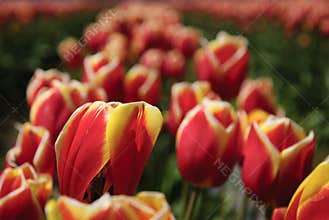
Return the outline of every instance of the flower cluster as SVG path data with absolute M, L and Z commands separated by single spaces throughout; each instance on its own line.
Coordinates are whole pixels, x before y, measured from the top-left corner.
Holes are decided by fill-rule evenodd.
M 328 162 L 323 162 L 311 174 L 315 144 L 315 134 L 311 130 L 308 135 L 301 126 L 286 116 L 276 101 L 271 79 L 248 79 L 249 58 L 248 41 L 243 36 L 233 36 L 221 30 L 215 39 L 200 45 L 200 32 L 194 28 L 182 26 L 177 12 L 163 6 L 130 4 L 100 14 L 96 22 L 88 26 L 84 32 L 86 49 L 75 50 L 78 42 L 68 38 L 58 46 L 60 54 L 66 64 L 80 68 L 82 82 L 71 79 L 69 75 L 53 69 L 45 71 L 38 68 L 29 84 L 27 91 L 27 101 L 30 108 L 30 121 L 21 126 L 15 146 L 7 152 L 6 167 L 0 177 L 0 219 L 7 219 L 92 219 L 150 219 L 173 220 L 174 216 L 164 194 L 157 192 L 141 192 L 134 196 L 146 165 L 164 123 L 168 136 L 175 140 L 177 165 L 183 179 L 194 187 L 204 189 L 221 186 L 227 181 L 236 166 L 240 166 L 241 178 L 250 198 L 260 200 L 268 206 L 281 207 L 274 212 L 273 219 L 310 219 L 316 209 L 316 219 L 323 219 L 326 214 Z M 195 70 L 197 81 L 189 82 L 185 72 L 185 61 L 189 60 Z M 58 183 L 60 197 L 49 199 L 54 183 Z M 168 84 L 171 90 L 170 94 L 165 94 Z M 184 219 L 189 219 L 190 206 Z

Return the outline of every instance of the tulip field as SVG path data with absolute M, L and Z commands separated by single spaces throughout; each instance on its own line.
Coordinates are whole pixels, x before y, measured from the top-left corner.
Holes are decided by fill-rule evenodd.
M 79 10 L 61 14 L 51 13 L 51 8 L 38 8 L 40 15 L 21 11 L 20 19 L 8 19 L 12 14 L 0 10 L 1 23 L 0 42 L 0 145 L 0 220 L 43 220 L 232 220 L 329 220 L 329 146 L 329 11 L 325 9 L 329 4 L 323 0 L 315 4 L 302 0 L 296 6 L 293 1 L 281 2 L 243 1 L 239 4 L 228 1 L 211 4 L 207 1 L 182 4 L 176 3 L 122 3 L 112 7 L 86 11 Z

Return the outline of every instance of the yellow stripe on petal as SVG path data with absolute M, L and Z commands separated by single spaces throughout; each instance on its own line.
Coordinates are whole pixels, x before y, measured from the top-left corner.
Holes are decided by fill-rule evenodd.
M 329 162 L 325 161 L 318 165 L 315 169 L 303 182 L 300 186 L 295 193 L 294 197 L 292 198 L 292 202 L 295 196 L 299 191 L 303 189 L 303 193 L 299 202 L 299 209 L 301 209 L 303 205 L 307 203 L 307 201 L 311 199 L 313 195 L 314 195 L 322 189 L 325 185 L 329 184 Z

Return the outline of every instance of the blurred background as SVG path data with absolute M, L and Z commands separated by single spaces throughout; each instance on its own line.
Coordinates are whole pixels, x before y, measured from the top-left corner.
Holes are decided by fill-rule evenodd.
M 249 41 L 249 46 L 251 57 L 249 76 L 253 78 L 261 76 L 267 76 L 273 79 L 278 103 L 285 109 L 287 115 L 296 121 L 308 131 L 315 130 L 317 137 L 317 148 L 315 158 L 315 164 L 324 159 L 329 151 L 329 9 L 329 2 L 320 0 L 314 1 L 290 0 L 286 1 L 256 0 L 208 1 L 165 1 L 161 2 L 181 11 L 183 24 L 199 28 L 206 39 L 213 39 L 220 30 L 224 30 L 230 33 L 244 35 Z M 94 21 L 99 11 L 120 4 L 128 4 L 127 2 L 98 0 L 94 1 L 81 0 L 71 1 L 0 1 L 0 8 L 0 152 L 2 163 L 5 154 L 9 148 L 13 146 L 17 133 L 15 127 L 16 123 L 28 122 L 28 112 L 25 99 L 26 86 L 36 68 L 48 69 L 55 68 L 73 73 L 77 70 L 67 69 L 61 62 L 57 54 L 57 47 L 60 41 L 70 36 L 80 39 L 85 26 Z M 171 154 L 174 149 L 174 142 L 168 140 L 167 134 L 163 134 L 158 141 L 159 146 L 152 155 L 141 184 L 146 189 L 160 190 L 166 192 L 172 193 L 180 179 L 175 163 L 175 157 Z M 156 166 L 156 161 L 164 155 L 171 158 L 165 162 L 161 169 Z M 159 174 L 158 178 L 146 178 L 155 172 Z M 156 1 L 145 1 L 150 5 Z

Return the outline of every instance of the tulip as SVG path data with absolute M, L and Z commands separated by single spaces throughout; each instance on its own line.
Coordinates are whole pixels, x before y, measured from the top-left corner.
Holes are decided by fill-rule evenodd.
M 80 83 L 76 81 L 73 81 L 69 83 L 62 83 L 58 81 L 54 81 L 51 88 L 39 95 L 33 104 L 31 108 L 30 114 L 30 118 L 31 124 L 37 126 L 41 126 L 47 129 L 50 133 L 51 143 L 54 143 L 59 133 L 67 120 L 76 108 L 85 103 L 91 101 L 102 100 L 106 100 L 106 96 L 104 91 L 100 88 L 95 88 L 89 85 Z
M 162 125 L 162 117 L 160 111 L 156 108 L 144 102 L 139 102 L 123 104 L 116 102 L 96 102 L 85 104 L 75 111 L 65 125 L 58 138 L 55 145 L 57 164 L 58 181 L 61 193 L 79 200 L 91 201 L 108 191 L 114 194 L 132 194 L 137 186 L 147 160 L 159 133 Z
M 209 187 L 217 187 L 224 183 L 229 176 L 232 170 L 236 160 L 236 145 L 237 121 L 235 113 L 232 107 L 229 103 L 221 101 L 213 101 L 205 99 L 202 104 L 198 105 L 188 112 L 178 129 L 176 139 L 176 148 L 178 167 L 183 178 L 193 185 L 204 188 Z M 222 164 L 220 168 L 218 164 Z
M 127 56 L 128 46 L 128 40 L 126 36 L 120 33 L 113 33 L 109 38 L 103 50 L 106 55 L 106 57 L 113 58 L 118 57 L 121 63 L 122 63 L 126 60 Z
M 274 99 L 273 84 L 272 80 L 269 78 L 262 79 L 258 79 L 254 80 L 248 79 L 244 81 L 241 87 L 239 94 L 237 98 L 237 103 L 240 108 L 244 110 L 248 113 L 255 109 L 261 109 L 271 114 L 276 114 L 278 110 L 277 105 Z
M 142 65 L 138 64 L 133 66 L 128 72 L 125 77 L 124 84 L 125 101 L 127 102 L 140 101 L 144 101 L 149 103 L 153 105 L 157 105 L 159 103 L 161 86 L 161 81 L 159 72 L 155 69 L 148 68 Z
M 194 51 L 199 47 L 200 43 L 200 33 L 197 29 L 190 27 L 186 27 L 178 25 L 173 25 L 167 29 L 167 33 L 165 34 L 169 35 L 168 38 L 170 39 L 172 47 L 178 50 L 179 51 L 186 57 L 193 55 Z
M 142 55 L 140 59 L 140 63 L 147 67 L 151 68 L 155 68 L 159 70 L 160 70 L 163 64 L 164 58 L 166 53 L 163 50 L 159 49 L 152 48 L 147 50 L 142 54 Z
M 110 34 L 110 33 L 106 26 L 100 22 L 98 23 L 93 23 L 89 25 L 85 28 L 83 36 L 84 40 L 84 42 L 89 49 L 93 51 L 100 51 L 104 46 Z
M 165 196 L 161 193 L 153 192 L 140 192 L 135 197 L 131 196 L 111 196 L 107 193 L 89 205 L 66 196 L 62 196 L 58 199 L 49 201 L 46 206 L 46 214 L 48 220 L 62 220 L 67 219 L 78 220 L 82 219 L 89 220 L 146 220 L 150 219 L 167 220 L 174 220 L 170 207 L 166 200 Z
M 196 51 L 194 59 L 199 80 L 206 80 L 210 82 L 214 90 L 223 98 L 227 99 L 235 97 L 238 93 L 241 85 L 246 76 L 246 73 L 248 69 L 249 55 L 247 46 L 248 42 L 245 38 L 238 36 L 232 36 L 224 32 L 220 32 L 215 40 L 211 41 L 204 47 Z
M 264 202 L 270 204 L 278 206 L 286 206 L 294 192 L 303 179 L 307 176 L 311 169 L 313 154 L 315 143 L 315 135 L 311 131 L 307 137 L 305 132 L 299 125 L 287 118 L 283 117 L 281 118 L 273 116 L 269 116 L 263 123 L 258 124 L 254 122 L 249 129 L 248 135 L 244 144 L 244 157 L 242 169 L 242 178 L 247 188 L 248 188 Z
M 185 68 L 185 58 L 182 54 L 182 53 L 177 50 L 171 50 L 167 52 L 165 52 L 160 49 L 153 49 L 153 48 L 144 52 L 141 57 L 140 62 L 144 65 L 151 68 L 155 68 L 159 70 L 164 77 L 169 77 L 180 78 L 183 76 Z
M 6 167 L 16 167 L 26 163 L 32 164 L 38 172 L 43 173 L 47 173 L 54 176 L 56 167 L 55 155 L 54 146 L 51 144 L 49 132 L 45 128 L 31 125 L 30 123 L 25 123 L 20 129 L 18 137 L 15 145 L 12 149 L 8 151 L 6 158 Z
M 149 20 L 149 21 L 142 24 L 134 28 L 132 33 L 131 48 L 131 53 L 133 57 L 137 57 L 141 55 L 141 53 L 145 51 L 146 49 L 154 47 L 156 48 L 162 45 L 163 33 L 162 29 L 164 28 L 162 23 L 160 21 L 154 20 Z
M 285 220 L 286 208 L 284 207 L 280 207 L 282 208 L 277 208 L 273 210 L 272 216 L 272 220 Z
M 66 74 L 62 73 L 55 69 L 52 69 L 45 71 L 41 69 L 36 69 L 33 76 L 30 81 L 27 87 L 27 103 L 29 107 L 31 107 L 36 98 L 41 92 L 45 91 L 51 87 L 51 83 L 55 80 L 58 80 L 66 83 L 69 82 L 70 77 Z
M 168 52 L 167 52 L 164 58 L 162 66 L 162 74 L 166 77 L 182 78 L 183 74 L 184 76 L 185 64 L 185 58 L 182 54 L 182 53 L 176 50 L 172 50 Z
M 220 100 L 220 98 L 213 92 L 209 83 L 204 81 L 198 81 L 191 84 L 191 83 L 184 82 L 176 83 L 172 86 L 171 90 L 171 94 L 169 108 L 168 116 L 166 118 L 166 125 L 170 132 L 175 136 L 178 127 L 188 111 L 190 110 L 198 104 L 202 102 L 203 98 L 207 97 L 207 98 L 211 99 Z
M 64 63 L 70 67 L 74 67 L 72 68 L 79 67 L 82 63 L 84 55 L 83 49 L 80 42 L 76 39 L 71 37 L 60 42 L 60 44 L 58 46 L 58 52 L 59 56 Z
M 301 183 L 290 201 L 288 208 L 285 210 L 284 208 L 274 211 L 272 218 L 274 220 L 302 220 L 317 219 L 321 220 L 328 219 L 328 213 L 329 192 L 328 188 L 329 178 L 329 161 L 327 160 L 318 165 L 305 180 Z M 276 214 L 281 211 L 283 213 L 280 219 Z M 283 214 L 284 218 L 281 218 Z
M 86 57 L 84 61 L 83 74 L 83 82 L 87 82 L 97 87 L 102 87 L 106 92 L 109 100 L 113 101 L 117 101 L 122 99 L 123 88 L 123 82 L 124 68 L 120 61 L 118 57 L 111 58 L 107 58 L 104 53 L 97 53 L 97 54 Z
M 21 166 L 14 168 L 6 168 L 3 172 L 0 178 L 0 219 L 12 220 L 17 219 L 26 219 L 43 220 L 43 208 L 45 204 L 51 193 L 52 187 L 52 180 L 50 176 L 46 174 L 37 174 L 31 165 L 26 163 Z

